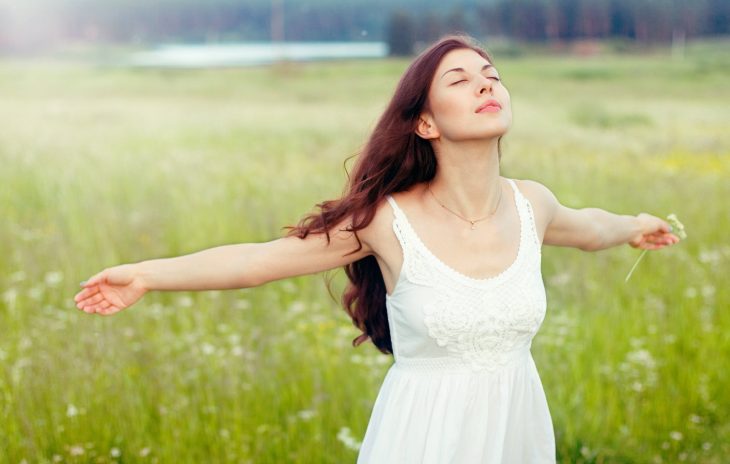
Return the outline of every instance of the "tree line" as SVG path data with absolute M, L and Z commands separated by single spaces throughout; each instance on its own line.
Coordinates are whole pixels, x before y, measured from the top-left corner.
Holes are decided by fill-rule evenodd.
M 108 0 L 103 2 L 87 0 L 47 1 L 34 9 L 23 6 L 24 2 L 0 1 L 0 50 L 43 50 L 58 44 L 79 41 L 152 44 L 172 41 L 193 42 L 264 41 L 272 39 L 272 23 L 282 26 L 274 38 L 291 41 L 387 41 L 397 53 L 410 53 L 414 42 L 429 42 L 446 33 L 463 32 L 485 39 L 496 36 L 531 41 L 598 39 L 621 37 L 647 43 L 669 41 L 678 35 L 690 37 L 729 34 L 730 0 L 464 0 L 456 2 L 443 2 L 439 0 L 352 0 L 345 2 L 330 0 L 162 0 L 151 2 L 136 0 Z

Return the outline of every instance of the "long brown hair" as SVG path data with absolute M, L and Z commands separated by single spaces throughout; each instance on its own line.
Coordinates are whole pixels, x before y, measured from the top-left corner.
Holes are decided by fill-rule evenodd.
M 366 228 L 374 217 L 377 207 L 386 195 L 406 190 L 413 185 L 431 180 L 437 171 L 436 158 L 430 142 L 419 137 L 415 132 L 417 123 L 426 103 L 432 79 L 443 57 L 455 49 L 472 49 L 492 63 L 490 56 L 466 36 L 447 36 L 434 44 L 415 58 L 403 75 L 387 108 L 379 120 L 365 147 L 358 157 L 344 193 L 340 199 L 325 201 L 316 205 L 319 211 L 306 216 L 286 234 L 304 238 L 311 233 L 325 233 L 329 242 L 329 231 L 335 225 L 349 217 L 351 222 L 346 230 L 355 233 L 359 246 L 354 252 L 363 248 L 356 231 Z M 386 290 L 383 278 L 375 257 L 371 255 L 343 267 L 350 282 L 342 297 L 343 307 L 362 334 L 353 340 L 353 346 L 358 346 L 369 338 L 382 353 L 392 354 L 392 345 L 387 317 L 385 301 Z

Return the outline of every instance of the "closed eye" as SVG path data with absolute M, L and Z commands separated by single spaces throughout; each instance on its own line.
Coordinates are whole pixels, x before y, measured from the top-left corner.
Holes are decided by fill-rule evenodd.
M 465 80 L 467 79 L 461 79 L 463 80 L 459 80 L 452 83 L 449 85 L 454 85 L 459 84 L 467 81 Z

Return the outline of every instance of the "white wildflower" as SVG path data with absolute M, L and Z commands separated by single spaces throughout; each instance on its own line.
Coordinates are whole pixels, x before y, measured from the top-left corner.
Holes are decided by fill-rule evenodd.
M 719 250 L 715 250 L 701 249 L 698 255 L 698 260 L 704 264 L 712 264 L 714 265 L 719 264 L 722 258 L 722 254 Z
M 243 310 L 250 309 L 251 305 L 251 304 L 248 300 L 244 299 L 238 299 L 234 304 L 234 308 L 236 309 Z
M 110 455 L 115 458 L 117 458 L 121 456 L 121 451 L 117 448 L 115 447 L 110 450 Z
M 288 311 L 294 314 L 298 314 L 303 312 L 306 310 L 306 306 L 304 302 L 300 301 L 295 301 L 289 306 Z
M 289 280 L 286 280 L 280 283 L 282 290 L 288 293 L 293 293 L 297 292 L 297 287 L 293 282 Z
M 634 351 L 627 354 L 627 360 L 630 362 L 641 365 L 649 369 L 653 369 L 656 365 L 656 363 L 653 358 L 650 352 L 644 349 L 640 349 L 635 351 Z
M 696 298 L 698 293 L 696 288 L 692 287 L 687 287 L 684 293 L 684 296 L 687 298 Z
M 681 432 L 677 431 L 673 431 L 669 433 L 670 437 L 670 438 L 676 441 L 680 441 L 683 439 L 683 435 Z
M 337 437 L 340 442 L 342 442 L 345 447 L 351 450 L 356 451 L 360 450 L 361 442 L 355 440 L 349 427 L 341 427 L 338 433 Z
M 43 295 L 44 291 L 44 289 L 40 286 L 37 285 L 28 290 L 28 296 L 32 299 L 37 301 L 41 299 Z
M 676 214 L 672 213 L 667 216 L 668 221 L 672 227 L 673 232 L 682 239 L 686 239 L 687 235 L 683 224 L 677 218 Z
M 242 356 L 245 352 L 243 348 L 239 345 L 237 345 L 231 348 L 231 354 L 238 357 Z
M 305 421 L 309 420 L 315 416 L 316 415 L 316 411 L 312 410 L 302 410 L 297 413 L 297 415 L 300 419 Z
M 3 293 L 3 300 L 6 304 L 6 305 L 10 306 L 14 305 L 18 295 L 18 291 L 14 288 L 10 288 Z
M 701 292 L 702 296 L 707 300 L 711 300 L 714 296 L 716 290 L 714 286 L 710 284 L 706 284 L 708 285 L 703 285 Z
M 63 274 L 59 271 L 54 271 L 46 273 L 44 280 L 47 286 L 54 287 L 58 285 L 63 279 Z
M 192 307 L 193 303 L 193 299 L 189 296 L 185 295 L 186 296 L 182 296 L 177 299 L 177 306 L 184 307 Z
M 79 414 L 78 410 L 75 405 L 71 404 L 68 404 L 67 407 L 66 413 L 67 417 L 74 417 L 78 415 Z

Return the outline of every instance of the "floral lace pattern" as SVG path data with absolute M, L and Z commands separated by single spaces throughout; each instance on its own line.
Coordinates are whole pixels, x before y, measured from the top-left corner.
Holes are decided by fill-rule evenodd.
M 499 275 L 485 279 L 475 279 L 462 274 L 448 266 L 431 253 L 411 227 L 405 215 L 389 197 L 395 213 L 393 228 L 402 246 L 404 254 L 403 268 L 404 278 L 414 284 L 433 288 L 435 297 L 423 305 L 423 321 L 431 338 L 448 352 L 459 357 L 474 370 L 496 370 L 514 358 L 514 353 L 529 346 L 546 313 L 546 297 L 540 269 L 540 245 L 537 237 L 531 208 L 528 200 L 522 196 L 513 181 L 509 181 L 515 193 L 515 201 L 520 219 L 520 243 L 517 256 L 512 264 Z
M 475 370 L 487 369 L 495 370 L 507 364 L 513 357 L 513 353 L 528 346 L 543 321 L 546 310 L 544 288 L 541 283 L 529 282 L 530 274 L 520 274 L 526 278 L 519 279 L 519 284 L 492 290 L 481 290 L 444 284 L 437 284 L 437 298 L 424 306 L 424 322 L 428 328 L 428 334 L 433 337 L 438 345 L 444 347 L 450 352 L 460 356 Z

